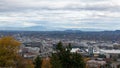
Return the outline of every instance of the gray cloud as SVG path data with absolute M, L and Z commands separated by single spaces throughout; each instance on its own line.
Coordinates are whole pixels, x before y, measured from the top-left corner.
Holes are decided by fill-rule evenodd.
M 76 0 L 77 1 L 71 0 L 51 0 L 53 1 L 45 0 L 0 0 L 0 23 L 2 23 L 0 26 L 1 28 L 8 29 L 7 27 L 14 28 L 18 28 L 23 30 L 23 28 L 27 28 L 28 30 L 37 28 L 37 29 L 40 30 L 40 28 L 44 29 L 45 30 L 51 30 L 68 29 L 79 29 L 84 28 L 99 29 L 97 28 L 104 30 L 111 30 L 120 29 L 119 27 L 120 25 L 119 20 L 120 22 L 120 3 L 119 1 L 117 2 L 113 0 Z M 116 27 L 111 27 L 114 25 Z M 40 27 L 39 29 L 38 28 L 39 27 Z M 14 25 L 16 26 L 13 26 Z

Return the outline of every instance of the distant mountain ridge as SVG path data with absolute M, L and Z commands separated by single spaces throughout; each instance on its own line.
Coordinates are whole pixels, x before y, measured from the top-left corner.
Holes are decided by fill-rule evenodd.
M 88 28 L 74 29 L 67 29 L 61 28 L 57 29 L 47 28 L 43 26 L 34 26 L 30 27 L 21 27 L 23 28 L 19 27 L 15 28 L 17 27 L 0 27 L 0 31 L 7 31 L 5 30 L 10 31 L 61 31 L 74 32 L 99 32 L 103 31 L 108 32 L 113 32 L 113 30 L 107 30 L 98 29 Z M 116 32 L 120 32 L 120 30 L 114 30 Z
M 28 37 L 34 36 L 41 37 L 39 36 L 51 38 L 67 39 L 72 39 L 87 40 L 98 40 L 101 41 L 99 40 L 106 41 L 111 41 L 115 40 L 116 41 L 120 41 L 120 30 L 110 31 L 87 31 L 73 30 L 58 31 L 15 31 L 11 30 L 13 31 L 5 30 L 1 30 L 0 33 L 0 35 L 11 36 L 9 35 L 19 34 L 25 36 L 30 36 Z

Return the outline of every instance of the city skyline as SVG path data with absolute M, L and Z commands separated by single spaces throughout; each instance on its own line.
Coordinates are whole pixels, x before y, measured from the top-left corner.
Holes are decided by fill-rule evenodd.
M 64 30 L 72 29 L 73 30 L 77 30 L 94 31 L 113 30 L 120 30 L 120 9 L 120 1 L 118 0 L 0 0 L 0 30 L 25 30 L 45 31 Z

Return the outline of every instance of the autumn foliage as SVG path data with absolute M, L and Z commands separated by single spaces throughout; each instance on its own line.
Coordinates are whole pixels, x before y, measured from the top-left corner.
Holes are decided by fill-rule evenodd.
M 8 67 L 17 68 L 34 68 L 34 67 L 31 60 L 27 60 L 22 57 L 18 54 L 19 47 L 21 44 L 21 43 L 13 38 L 14 37 L 6 36 L 8 37 L 4 37 L 0 39 L 0 68 L 2 67 L 6 67 L 10 68 Z
M 43 58 L 42 67 L 43 68 L 51 68 L 50 59 L 51 58 Z
M 4 37 L 0 39 L 0 67 L 7 67 L 14 66 L 15 65 L 15 61 L 17 58 L 16 59 L 17 56 L 18 48 L 20 45 L 20 43 L 13 38 L 11 37 Z

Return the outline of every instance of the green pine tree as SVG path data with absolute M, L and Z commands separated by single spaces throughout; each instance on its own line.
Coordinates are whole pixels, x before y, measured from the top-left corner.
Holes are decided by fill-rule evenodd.
M 51 62 L 52 68 L 85 68 L 85 64 L 81 55 L 77 53 L 72 53 L 70 52 L 72 48 L 70 43 L 67 47 L 63 47 L 63 46 L 62 42 L 59 42 L 56 47 L 56 53 L 53 53 L 51 58 Z
M 41 68 L 42 64 L 42 60 L 41 57 L 37 56 L 34 61 L 35 62 L 33 62 L 35 66 L 33 67 L 36 68 Z
M 58 56 L 56 55 L 58 54 L 52 54 L 51 61 L 50 62 L 52 66 L 52 68 L 62 68 L 62 66 L 61 61 L 60 61 Z

